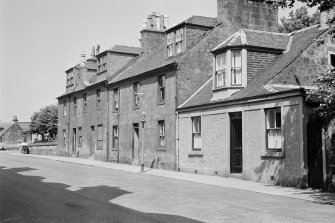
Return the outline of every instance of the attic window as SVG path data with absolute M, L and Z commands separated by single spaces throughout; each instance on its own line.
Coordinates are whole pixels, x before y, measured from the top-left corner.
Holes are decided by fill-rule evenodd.
M 167 34 L 167 53 L 168 57 L 170 57 L 178 54 L 182 52 L 183 52 L 183 48 L 184 32 L 183 28 L 173 31 Z

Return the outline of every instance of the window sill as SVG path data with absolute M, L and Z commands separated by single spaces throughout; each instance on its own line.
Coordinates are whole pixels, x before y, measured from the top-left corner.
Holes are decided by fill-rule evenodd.
M 216 91 L 217 91 L 229 89 L 242 89 L 245 87 L 241 86 L 225 86 L 223 87 L 216 87 L 211 90 Z
M 160 146 L 157 146 L 156 149 L 158 151 L 166 151 L 165 145 L 164 147 Z
M 157 105 L 165 105 L 165 100 L 163 101 L 159 101 Z
M 102 71 L 101 71 L 96 74 L 99 75 L 100 75 L 108 71 L 106 70 Z
M 261 157 L 261 159 L 273 159 L 271 158 L 278 159 L 284 159 L 285 157 L 285 156 L 284 152 L 280 149 L 276 150 L 267 150 Z
M 188 154 L 189 159 L 190 158 L 195 157 L 203 157 L 203 152 L 201 151 L 190 151 Z
M 112 148 L 112 151 L 117 152 L 115 151 L 119 151 L 119 149 L 117 148 Z

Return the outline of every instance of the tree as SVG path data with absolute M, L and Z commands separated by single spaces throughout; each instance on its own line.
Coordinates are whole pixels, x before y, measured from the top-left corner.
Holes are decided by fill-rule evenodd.
M 311 15 L 308 15 L 307 7 L 306 6 L 302 6 L 302 7 L 296 10 L 295 13 L 292 10 L 289 14 L 289 17 L 287 18 L 284 17 L 279 20 L 281 20 L 281 24 L 279 27 L 279 31 L 283 33 L 288 33 L 305 28 L 319 23 L 320 19 L 320 12 L 318 11 Z
M 31 117 L 31 123 L 30 125 L 32 133 L 37 134 L 41 134 L 42 136 L 42 141 L 45 141 L 45 136 L 47 136 L 50 140 L 55 139 L 57 135 L 58 117 L 58 109 L 57 105 L 49 105 L 42 108 L 41 108 L 39 112 L 34 112 L 32 116 Z

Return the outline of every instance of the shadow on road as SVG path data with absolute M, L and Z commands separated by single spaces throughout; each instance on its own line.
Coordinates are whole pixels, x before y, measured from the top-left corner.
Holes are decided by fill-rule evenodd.
M 146 213 L 123 207 L 109 202 L 109 200 L 131 193 L 116 187 L 112 187 L 103 185 L 95 187 L 89 187 L 81 188 L 75 191 L 68 190 L 69 185 L 58 183 L 42 182 L 45 178 L 38 176 L 28 176 L 20 174 L 20 172 L 35 170 L 31 168 L 18 168 L 6 169 L 0 165 L 0 222 L 7 222 L 11 221 L 16 222 L 134 222 L 138 223 L 143 222 L 180 222 L 185 223 L 198 221 L 180 216 L 155 213 Z
M 304 192 L 300 193 L 303 194 L 305 194 L 313 198 L 314 199 L 313 203 L 315 203 L 327 205 L 335 205 L 335 193 L 333 193 L 317 189 L 313 190 L 311 190 Z

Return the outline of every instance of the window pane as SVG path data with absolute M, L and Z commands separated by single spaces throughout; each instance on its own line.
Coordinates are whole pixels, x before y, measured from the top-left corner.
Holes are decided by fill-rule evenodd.
M 235 50 L 233 51 L 232 52 L 232 68 L 241 68 L 241 64 L 242 66 L 241 61 L 242 63 L 241 58 L 241 51 L 239 50 Z
M 216 71 L 217 71 L 222 69 L 222 54 L 220 54 L 216 56 Z
M 275 118 L 274 109 L 270 109 L 266 111 L 267 121 L 267 128 L 275 128 Z
M 239 68 L 232 68 L 232 84 L 239 85 L 240 85 L 242 80 L 241 81 L 242 76 L 241 69 Z
M 201 149 L 201 145 L 202 143 L 201 138 L 201 134 L 199 133 L 194 133 L 193 136 L 193 143 L 194 149 Z
M 268 148 L 271 149 L 281 149 L 281 129 L 272 129 L 268 130 L 267 139 L 268 137 Z
M 281 128 L 281 112 L 280 108 L 277 108 L 275 112 L 276 112 L 276 128 Z

